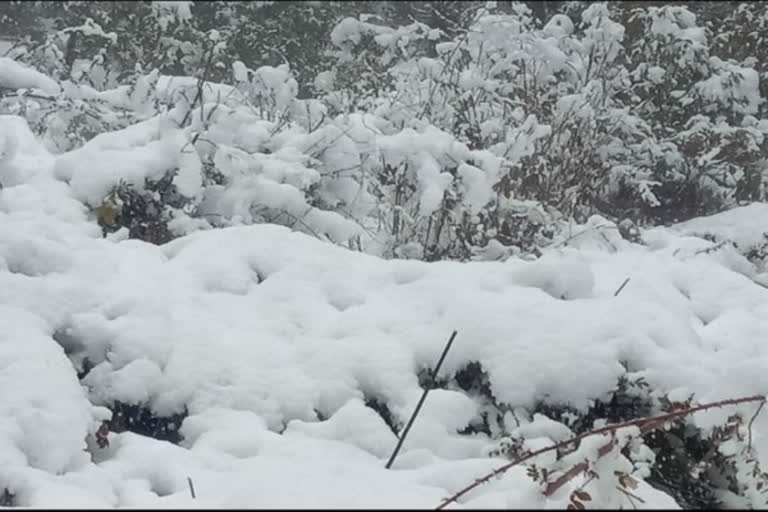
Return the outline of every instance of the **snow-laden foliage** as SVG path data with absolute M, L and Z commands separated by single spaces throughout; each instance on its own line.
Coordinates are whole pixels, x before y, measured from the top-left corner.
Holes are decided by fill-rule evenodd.
M 0 337 L 0 408 L 0 485 L 4 503 L 24 506 L 173 507 L 337 506 L 433 506 L 523 449 L 537 449 L 603 423 L 655 413 L 694 396 L 697 403 L 766 392 L 766 294 L 765 277 L 721 243 L 692 236 L 708 234 L 746 247 L 763 237 L 756 225 L 768 221 L 765 204 L 742 208 L 673 228 L 641 232 L 642 245 L 623 240 L 612 223 L 594 217 L 538 260 L 473 263 L 393 261 L 356 253 L 274 225 L 242 226 L 196 232 L 158 246 L 112 236 L 104 239 L 82 203 L 83 183 L 61 179 L 60 157 L 49 154 L 19 116 L 2 116 L 0 128 L 16 136 L 15 150 L 3 154 L 2 171 L 16 170 L 16 183 L 0 189 L 0 317 L 8 328 Z M 459 504 L 481 508 L 565 507 L 576 490 L 588 493 L 593 507 L 630 506 L 619 486 L 655 509 L 687 504 L 765 507 L 760 458 L 765 456 L 765 414 L 752 421 L 754 406 L 743 406 L 699 413 L 651 438 L 622 430 L 616 440 L 628 448 L 597 457 L 605 438 L 586 440 L 573 452 L 541 456 L 462 498 Z M 423 370 L 432 367 L 450 330 L 460 333 L 416 422 L 392 470 L 382 467 L 421 394 Z M 543 485 L 586 458 L 600 479 L 579 474 L 551 497 L 542 496 Z M 150 151 L 138 141 L 141 126 L 132 134 L 137 157 Z M 296 477 L 312 483 L 295 493 Z M 631 279 L 617 298 L 616 287 L 629 275 Z M 702 478 L 687 477 L 692 467 Z
M 765 99 L 760 95 L 758 72 L 750 66 L 727 61 L 710 54 L 710 39 L 719 39 L 697 24 L 696 16 L 685 7 L 655 7 L 633 11 L 629 21 L 632 33 L 644 35 L 633 40 L 629 52 L 634 109 L 640 117 L 648 121 L 654 135 L 635 175 L 650 182 L 646 202 L 660 212 L 650 214 L 665 220 L 711 212 L 737 200 L 764 200 L 765 147 L 766 123 L 755 116 L 760 112 Z
M 44 506 L 64 486 L 75 505 L 184 504 L 191 470 L 213 505 L 286 504 L 284 499 L 220 479 L 219 470 L 274 479 L 297 472 L 297 465 L 279 465 L 284 452 L 344 457 L 387 497 L 379 503 L 326 492 L 351 480 L 330 467 L 305 504 L 373 505 L 434 506 L 497 463 L 611 422 L 635 419 L 744 394 L 765 393 L 764 318 L 768 241 L 764 232 L 767 160 L 765 12 L 751 4 L 716 13 L 708 7 L 569 2 L 558 9 L 514 2 L 377 3 L 351 2 L 68 2 L 10 2 L 0 7 L 0 24 L 16 35 L 0 62 L 0 231 L 0 316 L 22 336 L 0 336 L 3 390 L 24 381 L 23 392 L 2 401 L 0 503 Z M 621 428 L 606 452 L 604 436 L 585 440 L 571 452 L 552 451 L 460 501 L 469 506 L 619 507 L 642 497 L 650 507 L 766 506 L 765 442 L 747 404 L 732 410 L 700 412 L 652 432 Z M 378 467 L 407 419 L 441 346 L 439 332 L 461 331 L 422 416 L 392 476 Z M 173 442 L 165 456 L 148 456 L 158 445 L 124 431 Z M 548 494 L 549 484 L 586 460 L 585 469 Z M 385 259 L 484 261 L 465 265 Z M 25 30 L 35 18 L 49 22 L 42 30 Z M 49 405 L 46 387 L 60 391 Z M 43 384 L 32 378 L 52 368 Z M 87 435 L 90 459 L 80 441 Z
M 327 30 L 327 51 L 315 60 L 331 67 L 310 73 L 307 62 L 286 57 L 309 43 L 287 41 L 281 65 L 253 67 L 242 52 L 267 37 L 242 29 L 249 17 L 275 11 L 275 4 L 234 4 L 208 13 L 202 5 L 153 2 L 127 12 L 97 9 L 78 26 L 56 29 L 39 44 L 13 49 L 14 65 L 24 61 L 46 74 L 26 81 L 48 91 L 44 96 L 14 89 L 4 100 L 4 111 L 26 116 L 55 152 L 70 150 L 99 134 L 168 113 L 185 101 L 179 121 L 202 160 L 204 187 L 212 187 L 196 226 L 212 223 L 276 221 L 326 237 L 315 220 L 325 210 L 347 218 L 346 226 L 329 237 L 378 254 L 426 259 L 474 258 L 489 244 L 530 252 L 550 243 L 571 216 L 582 222 L 595 212 L 642 222 L 683 219 L 744 201 L 764 199 L 766 125 L 757 57 L 739 54 L 729 58 L 734 23 L 750 23 L 759 29 L 762 17 L 737 8 L 717 34 L 697 23 L 697 16 L 685 7 L 617 8 L 611 4 L 575 5 L 541 22 L 525 4 L 456 4 L 454 16 L 469 23 L 465 30 L 442 30 L 418 21 L 395 27 L 386 26 L 387 11 L 342 17 L 360 8 L 290 4 L 279 15 L 294 19 L 291 9 L 308 9 L 315 30 Z M 220 143 L 203 135 L 223 118 L 217 102 L 239 111 L 238 129 L 269 133 L 269 160 L 281 159 L 282 140 L 305 138 L 293 146 L 304 156 L 287 158 L 300 176 L 304 167 L 322 174 L 286 184 L 297 199 L 285 209 L 240 197 L 240 207 L 222 206 L 219 182 L 232 172 L 223 147 L 216 164 L 212 148 Z M 131 37 L 132 22 L 155 27 L 168 48 L 151 57 L 140 52 L 159 46 Z M 186 74 L 232 84 L 204 103 Z M 183 82 L 182 95 L 168 95 L 167 77 L 176 76 L 174 90 Z M 75 2 L 65 10 L 73 20 L 85 6 Z M 197 115 L 213 115 L 201 128 L 192 126 Z M 300 99 L 310 85 L 318 97 Z M 203 195 L 186 209 L 198 211 Z M 148 74 L 141 65 L 158 68 Z

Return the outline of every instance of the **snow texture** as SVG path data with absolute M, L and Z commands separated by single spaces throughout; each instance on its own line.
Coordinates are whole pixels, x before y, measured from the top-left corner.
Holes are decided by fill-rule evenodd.
M 451 330 L 460 333 L 441 371 L 450 376 L 471 362 L 480 362 L 498 401 L 525 408 L 542 399 L 582 409 L 614 389 L 624 360 L 654 388 L 669 391 L 684 388 L 702 401 L 768 392 L 768 291 L 702 248 L 714 244 L 689 235 L 707 232 L 745 247 L 763 239 L 758 219 L 768 216 L 763 204 L 646 232 L 646 247 L 614 238 L 615 252 L 585 238 L 547 252 L 540 260 L 466 263 L 389 260 L 354 252 L 275 225 L 240 226 L 193 233 L 160 247 L 118 237 L 104 239 L 82 204 L 101 200 L 114 178 L 139 181 L 179 165 L 178 186 L 189 195 L 199 191 L 199 163 L 180 162 L 183 138 L 157 118 L 93 140 L 83 147 L 55 158 L 40 145 L 20 117 L 0 118 L 2 170 L 14 169 L 14 177 L 0 192 L 0 362 L 0 482 L 14 494 L 19 505 L 38 507 L 430 507 L 503 461 L 483 456 L 490 440 L 483 434 L 457 434 L 480 415 L 480 405 L 463 393 L 449 389 L 432 391 L 392 471 L 382 468 L 397 438 L 365 401 L 376 397 L 403 423 L 421 396 L 417 372 L 434 364 Z M 101 449 L 86 441 L 110 413 L 103 407 L 115 401 L 146 405 L 159 416 L 188 411 L 179 446 L 130 433 L 110 434 L 110 447 Z M 457 507 L 558 507 L 566 503 L 558 494 L 547 503 L 521 467 L 467 495 Z M 418 148 L 441 143 L 439 133 L 409 134 L 382 145 L 392 161 L 405 157 L 420 163 L 421 207 L 429 211 L 445 185 L 433 157 Z M 568 434 L 552 422 L 537 416 L 520 431 L 542 443 Z M 458 168 L 469 200 L 477 206 L 488 197 L 475 166 Z M 636 491 L 650 508 L 673 506 L 668 497 L 643 484 Z M 285 172 L 267 159 L 255 188 L 280 185 L 267 177 Z M 764 415 L 755 424 L 755 447 L 767 453 Z M 86 361 L 93 367 L 80 384 L 76 375 Z M 190 497 L 186 478 L 192 478 L 198 499 Z M 613 292 L 629 276 L 631 280 L 618 297 Z M 315 178 L 283 175 L 284 180 Z M 704 424 L 711 413 L 696 416 Z
M 55 95 L 61 92 L 60 86 L 52 79 L 40 72 L 18 63 L 12 59 L 5 57 L 0 57 L 0 87 L 11 89 L 39 89 L 46 93 Z

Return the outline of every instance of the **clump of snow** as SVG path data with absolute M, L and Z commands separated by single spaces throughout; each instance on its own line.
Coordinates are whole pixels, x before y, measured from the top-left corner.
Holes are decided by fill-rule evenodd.
M 755 69 L 743 67 L 712 57 L 710 62 L 715 69 L 715 74 L 711 77 L 696 84 L 696 89 L 702 98 L 719 106 L 732 107 L 733 111 L 750 115 L 757 113 L 761 103 L 766 100 L 760 97 L 759 84 L 759 73 Z
M 696 15 L 685 7 L 675 6 L 667 6 L 659 8 L 657 7 L 652 7 L 648 10 L 651 15 L 653 20 L 650 28 L 652 33 L 669 37 L 675 40 L 683 40 L 703 44 L 706 40 L 706 35 L 705 30 L 701 27 L 696 26 Z
M 7 57 L 0 57 L 0 87 L 16 90 L 17 89 L 39 89 L 49 94 L 56 95 L 61 92 L 61 88 L 54 80 L 42 73 L 26 66 Z
M 44 470 L 53 473 L 74 469 L 83 463 L 85 439 L 93 421 L 92 408 L 72 369 L 71 364 L 61 349 L 51 338 L 50 328 L 43 319 L 21 309 L 2 305 L 0 309 L 0 318 L 4 325 L 13 327 L 0 333 L 0 379 L 2 419 L 0 423 L 0 452 L 2 472 L 9 475 L 24 474 L 26 467 Z
M 202 183 L 200 159 L 194 151 L 183 151 L 188 144 L 183 130 L 169 130 L 158 138 L 140 146 L 131 146 L 129 140 L 124 139 L 120 147 L 102 146 L 102 140 L 95 138 L 82 147 L 59 156 L 54 171 L 57 176 L 68 181 L 76 198 L 86 204 L 99 205 L 111 188 L 122 181 L 143 189 L 145 179 L 158 180 L 168 172 L 178 168 L 183 169 L 176 177 L 174 181 L 182 194 L 192 196 L 199 194 Z

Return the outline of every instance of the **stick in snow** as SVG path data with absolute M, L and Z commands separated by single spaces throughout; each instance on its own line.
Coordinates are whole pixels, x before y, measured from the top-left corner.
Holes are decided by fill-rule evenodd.
M 427 395 L 436 381 L 437 376 L 441 366 L 457 334 L 454 330 L 447 343 L 441 356 L 431 374 L 431 381 L 425 389 L 410 418 L 407 424 L 400 435 L 396 446 L 385 467 L 387 470 L 391 467 L 414 421 L 425 401 Z
M 627 277 L 625 280 L 617 290 L 615 291 L 614 296 L 614 297 L 619 295 L 619 294 L 624 288 L 628 283 L 630 281 L 630 277 Z
M 196 495 L 192 479 L 190 478 L 192 477 L 187 477 L 188 484 L 191 496 L 194 499 L 196 499 Z

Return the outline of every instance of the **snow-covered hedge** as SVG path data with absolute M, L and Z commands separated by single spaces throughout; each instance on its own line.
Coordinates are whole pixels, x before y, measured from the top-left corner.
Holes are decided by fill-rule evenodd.
M 764 345 L 768 284 L 765 194 L 766 132 L 763 64 L 735 47 L 735 39 L 760 52 L 754 35 L 735 34 L 743 24 L 763 22 L 749 7 L 734 10 L 715 37 L 687 7 L 620 9 L 612 4 L 577 5 L 539 24 L 524 4 L 473 6 L 467 30 L 440 30 L 421 21 L 390 27 L 375 17 L 316 7 L 330 50 L 314 63 L 257 65 L 231 52 L 253 42 L 240 31 L 248 14 L 275 6 L 231 7 L 219 28 L 198 25 L 194 3 L 153 2 L 128 13 L 94 9 L 94 17 L 15 46 L 0 63 L 0 319 L 8 328 L 0 337 L 0 506 L 435 506 L 502 463 L 612 422 L 631 420 L 744 396 L 753 398 L 685 415 L 652 432 L 633 425 L 606 437 L 594 436 L 569 450 L 546 452 L 460 497 L 459 504 L 476 507 L 645 506 L 766 506 L 765 416 L 752 416 L 768 386 Z M 435 385 L 391 472 L 382 468 L 424 387 Z M 434 384 L 426 376 L 452 330 L 460 332 Z M 752 204 L 707 217 L 691 218 L 744 202 Z M 308 88 L 307 69 L 327 65 Z M 645 229 L 648 221 L 688 221 Z M 163 43 L 145 55 L 152 33 Z M 68 15 L 89 8 L 74 1 Z M 141 38 L 125 40 L 143 22 Z M 297 477 L 310 486 L 295 493 Z M 112 26 L 119 13 L 127 24 Z
M 692 235 L 711 233 L 741 242 L 760 239 L 752 221 L 766 217 L 765 208 L 752 207 L 671 229 L 659 228 L 642 234 L 646 246 L 628 243 L 605 220 L 593 219 L 538 260 L 476 263 L 388 261 L 344 249 L 274 225 L 242 226 L 196 232 L 159 247 L 132 240 L 104 239 L 78 198 L 81 192 L 58 179 L 59 161 L 46 152 L 19 118 L 3 117 L 2 128 L 17 134 L 17 152 L 11 161 L 25 181 L 0 190 L 0 313 L 4 320 L 2 387 L 4 461 L 0 481 L 18 505 L 127 506 L 191 506 L 187 478 L 193 479 L 198 503 L 213 506 L 299 506 L 304 496 L 324 505 L 432 506 L 501 463 L 512 448 L 537 449 L 608 417 L 597 406 L 637 396 L 637 413 L 660 411 L 668 400 L 710 401 L 765 392 L 764 314 L 768 296 L 757 272 L 745 276 L 736 253 L 721 258 L 722 245 Z M 722 483 L 734 461 L 739 484 L 750 485 L 739 466 L 765 452 L 765 415 L 751 425 L 752 444 L 746 445 L 747 424 L 755 409 L 748 405 L 699 413 L 672 432 L 693 442 L 708 442 L 732 414 L 741 414 L 740 438 L 719 446 L 724 460 L 690 454 L 692 465 L 701 463 L 700 498 L 765 507 L 759 492 Z M 544 501 L 523 466 L 461 498 L 467 506 L 563 506 L 588 477 L 578 477 Z M 632 453 L 597 460 L 594 468 L 606 482 L 621 470 L 638 483 L 630 492 L 656 507 L 671 506 L 672 500 L 649 486 L 675 471 L 656 473 L 653 453 L 637 438 Z M 391 473 L 382 468 L 396 440 L 391 428 L 401 429 L 420 396 L 420 373 L 433 366 L 448 333 L 455 328 L 460 333 L 441 370 L 440 389 L 432 391 Z M 157 417 L 180 417 L 179 447 L 136 435 L 147 427 L 113 418 L 105 447 L 99 448 L 97 431 L 112 409 L 124 416 L 131 408 L 117 404 L 139 405 Z M 585 487 L 596 506 L 617 506 L 628 499 L 613 484 L 591 483 Z M 284 489 L 305 471 L 317 485 L 297 493 Z M 556 474 L 572 460 L 543 458 L 531 462 Z M 667 436 L 646 443 L 660 449 L 674 438 Z M 628 414 L 633 408 L 613 405 L 615 414 Z M 254 494 L 253 481 L 271 484 Z M 666 491 L 680 501 L 679 488 Z M 618 297 L 615 289 L 630 276 Z

